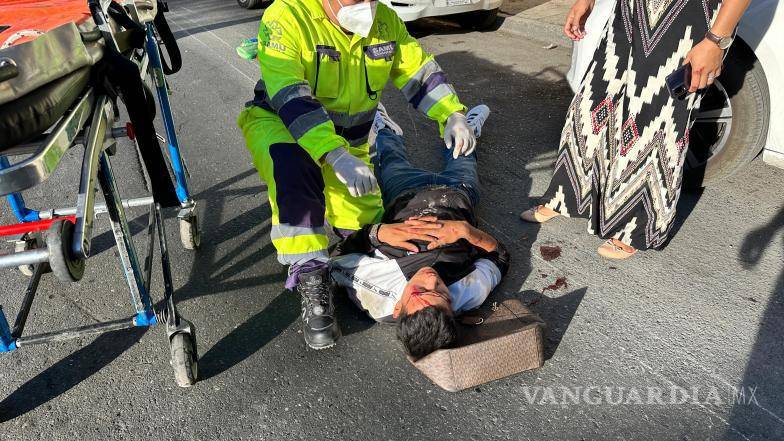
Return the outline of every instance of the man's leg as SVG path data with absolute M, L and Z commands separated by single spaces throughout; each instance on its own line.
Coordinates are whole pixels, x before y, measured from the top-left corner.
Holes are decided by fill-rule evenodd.
M 335 319 L 328 273 L 326 264 L 328 241 L 325 228 L 326 201 L 324 195 L 325 184 L 320 166 L 293 140 L 283 124 L 277 117 L 261 109 L 249 108 L 241 114 L 238 122 L 246 139 L 246 143 L 261 178 L 266 184 L 272 216 L 271 240 L 277 251 L 278 261 L 290 267 L 285 287 L 302 295 L 303 319 L 303 331 L 306 341 L 311 347 L 320 348 L 332 346 L 340 333 Z
M 401 194 L 407 191 L 433 184 L 435 177 L 434 173 L 415 167 L 411 165 L 404 142 L 402 131 L 391 119 L 384 108 L 380 104 L 374 123 L 374 130 L 378 130 L 375 139 L 376 154 L 373 159 L 373 164 L 375 168 L 375 172 L 383 197 L 385 207 Z

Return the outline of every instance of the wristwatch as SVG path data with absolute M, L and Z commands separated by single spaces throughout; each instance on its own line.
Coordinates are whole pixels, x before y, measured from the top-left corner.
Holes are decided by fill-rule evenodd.
M 705 33 L 705 38 L 712 42 L 716 44 L 723 50 L 728 49 L 731 45 L 733 41 L 733 37 L 731 36 L 721 37 L 713 33 L 710 30 Z
M 378 238 L 378 232 L 382 224 L 378 223 L 373 225 L 372 226 L 369 231 L 368 236 L 370 242 L 372 246 L 378 248 L 381 244 L 381 243 Z

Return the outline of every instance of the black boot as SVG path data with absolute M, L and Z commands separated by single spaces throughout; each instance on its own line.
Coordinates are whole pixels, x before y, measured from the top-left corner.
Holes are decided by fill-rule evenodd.
M 340 335 L 340 330 L 335 316 L 332 295 L 332 285 L 329 275 L 328 268 L 324 267 L 313 271 L 299 274 L 297 287 L 302 299 L 302 328 L 305 340 L 308 346 L 314 349 L 322 349 L 334 346 Z

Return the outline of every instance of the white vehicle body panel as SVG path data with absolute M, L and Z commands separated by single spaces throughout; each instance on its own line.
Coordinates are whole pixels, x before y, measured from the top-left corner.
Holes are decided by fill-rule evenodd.
M 395 10 L 399 17 L 407 22 L 426 17 L 438 16 L 462 13 L 481 10 L 490 10 L 499 8 L 502 4 L 504 0 L 395 0 L 395 5 L 392 5 L 392 0 L 379 0 L 383 3 Z
M 739 25 L 738 36 L 753 49 L 764 71 L 769 90 L 771 108 L 770 123 L 763 157 L 763 161 L 784 169 L 784 117 L 774 117 L 774 115 L 784 115 L 784 54 L 781 49 L 784 29 L 784 6 L 779 5 L 779 0 L 753 0 Z M 586 23 L 586 38 L 574 44 L 571 67 L 566 78 L 573 90 L 577 88 L 586 71 L 601 38 L 602 32 L 615 4 L 615 0 L 596 0 L 595 8 Z M 776 46 L 778 40 L 778 52 Z

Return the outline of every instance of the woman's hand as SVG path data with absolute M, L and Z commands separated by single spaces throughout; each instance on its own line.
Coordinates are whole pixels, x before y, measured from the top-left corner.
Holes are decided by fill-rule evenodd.
M 585 28 L 585 23 L 591 12 L 595 4 L 595 0 L 576 0 L 569 12 L 563 29 L 565 35 L 574 41 L 578 41 L 586 35 Z
M 720 75 L 721 71 L 724 52 L 718 45 L 706 39 L 704 39 L 692 48 L 687 54 L 683 64 L 691 64 L 692 75 L 689 92 L 694 92 L 699 89 L 703 89 L 712 84 L 716 78 Z
M 412 217 L 405 221 L 405 224 L 413 228 L 420 229 L 428 235 L 435 239 L 428 244 L 428 250 L 451 244 L 467 237 L 470 225 L 464 221 L 440 220 L 433 216 L 427 216 L 423 217 Z
M 421 226 L 416 228 L 403 223 L 398 223 L 394 224 L 383 224 L 379 227 L 378 234 L 378 240 L 382 242 L 397 248 L 401 248 L 416 253 L 420 250 L 416 244 L 409 242 L 412 240 L 419 240 L 430 243 L 438 239 L 429 232 L 441 228 L 441 224 L 433 224 Z

